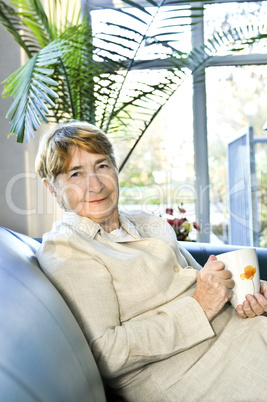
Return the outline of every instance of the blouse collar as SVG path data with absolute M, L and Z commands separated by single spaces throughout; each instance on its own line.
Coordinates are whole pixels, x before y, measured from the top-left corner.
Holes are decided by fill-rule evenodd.
M 109 235 L 101 226 L 101 225 L 95 222 L 89 218 L 78 215 L 73 212 L 69 212 L 63 211 L 63 222 L 68 226 L 75 228 L 75 230 L 83 235 L 90 236 L 88 237 L 95 238 L 99 234 L 105 238 L 112 239 Z M 137 240 L 141 238 L 141 237 L 136 228 L 133 222 L 131 222 L 123 212 L 119 211 L 119 219 L 121 227 L 135 239 Z

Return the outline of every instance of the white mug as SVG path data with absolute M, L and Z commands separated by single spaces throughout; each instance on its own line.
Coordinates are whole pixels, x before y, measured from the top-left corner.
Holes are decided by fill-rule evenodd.
M 235 308 L 245 300 L 247 294 L 253 294 L 260 291 L 260 277 L 258 260 L 255 248 L 245 248 L 233 251 L 232 251 L 217 255 L 217 260 L 222 261 L 225 265 L 225 269 L 229 270 L 232 274 L 232 278 L 235 282 L 235 286 L 233 289 L 234 295 L 231 301 L 232 304 Z

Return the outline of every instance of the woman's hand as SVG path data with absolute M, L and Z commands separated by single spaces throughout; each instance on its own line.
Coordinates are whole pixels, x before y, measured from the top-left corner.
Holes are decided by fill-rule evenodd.
M 216 257 L 212 255 L 209 258 L 203 269 L 199 273 L 197 280 L 196 288 L 195 292 L 193 296 L 196 299 L 203 309 L 208 319 L 211 320 L 223 307 L 233 296 L 234 281 L 231 279 L 232 275 L 230 271 L 224 269 L 224 264 L 216 259 Z
M 261 281 L 260 293 L 256 293 L 253 295 L 247 294 L 246 299 L 242 304 L 243 305 L 238 305 L 236 309 L 238 314 L 243 318 L 250 318 L 261 315 L 266 315 L 267 313 L 267 282 L 265 281 Z

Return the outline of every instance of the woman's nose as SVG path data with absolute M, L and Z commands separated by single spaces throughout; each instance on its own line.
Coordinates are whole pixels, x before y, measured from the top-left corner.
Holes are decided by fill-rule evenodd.
M 91 173 L 88 178 L 88 192 L 100 193 L 103 190 L 104 186 L 104 185 L 101 179 L 101 176 L 95 173 Z

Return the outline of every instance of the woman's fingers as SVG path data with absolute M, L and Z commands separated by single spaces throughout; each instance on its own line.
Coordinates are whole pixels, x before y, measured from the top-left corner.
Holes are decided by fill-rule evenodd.
M 209 320 L 211 320 L 233 296 L 232 288 L 234 287 L 234 283 L 229 272 L 224 272 L 224 270 L 221 270 L 222 262 L 218 267 L 218 261 L 214 260 L 206 265 L 199 273 L 197 280 L 196 290 L 193 297 L 197 300 L 205 312 Z
M 238 314 L 243 318 L 252 318 L 256 316 L 265 315 L 267 312 L 267 301 L 266 297 L 262 294 L 258 293 L 256 293 L 253 295 L 248 294 L 245 301 L 244 301 L 242 305 L 238 305 L 236 311 L 237 309 Z
M 243 309 L 243 305 L 238 305 L 236 308 L 236 310 L 240 317 L 244 318 L 248 318 L 246 314 Z
M 217 260 L 215 256 L 210 256 L 210 258 L 205 265 L 202 271 L 201 272 L 204 278 L 206 274 L 214 282 L 218 281 L 224 285 L 229 289 L 233 289 L 235 284 L 233 280 L 232 279 L 232 273 L 228 270 L 224 269 L 225 267 L 223 262 Z M 214 257 L 215 259 L 211 258 Z
M 260 283 L 260 289 L 261 293 L 265 296 L 266 299 L 267 297 L 267 281 L 261 280 Z
M 210 255 L 205 265 L 209 264 L 210 262 L 217 261 L 217 259 L 215 255 Z

